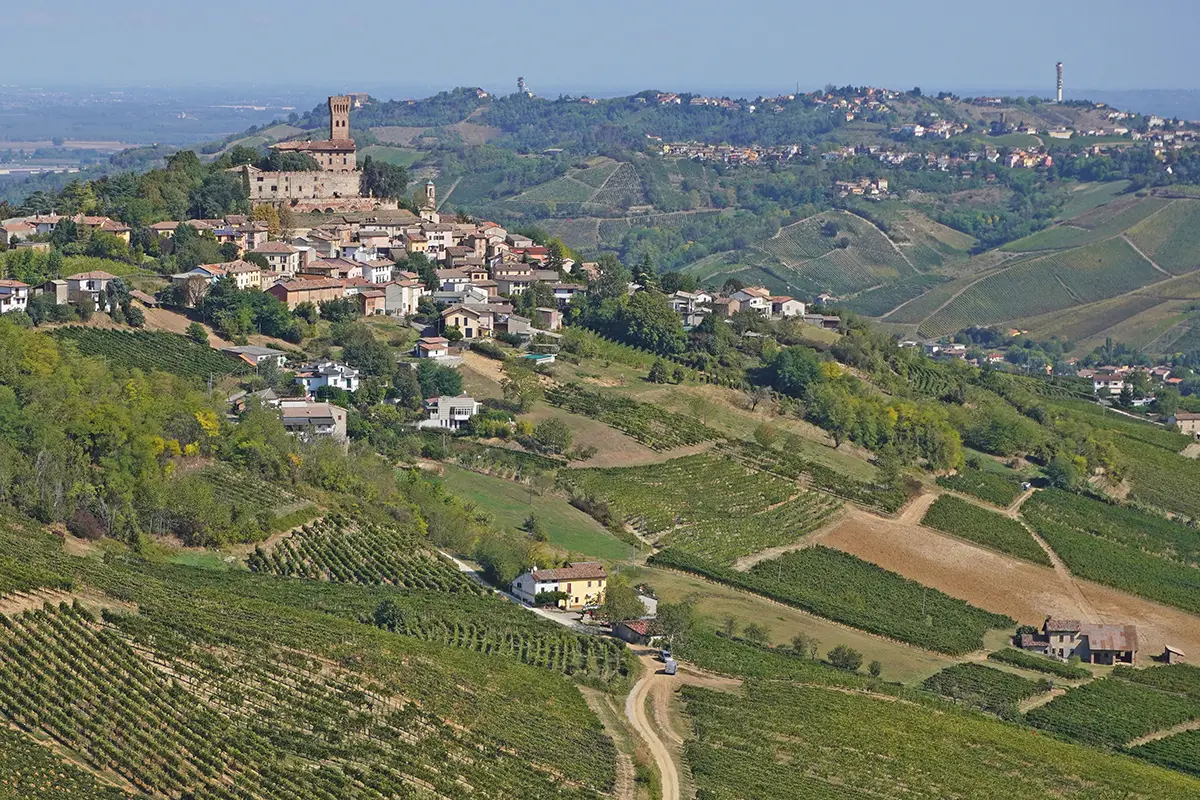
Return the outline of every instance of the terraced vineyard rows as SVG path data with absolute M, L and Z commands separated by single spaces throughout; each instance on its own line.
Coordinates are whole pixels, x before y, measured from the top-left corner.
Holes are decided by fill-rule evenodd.
M 880 317 L 905 302 L 921 295 L 944 281 L 940 276 L 918 275 L 893 284 L 881 286 L 859 295 L 840 305 L 865 316 Z
M 375 624 L 392 632 L 444 645 L 486 654 L 514 658 L 522 663 L 568 675 L 583 675 L 606 683 L 629 673 L 625 647 L 611 638 L 570 632 L 521 610 L 516 614 L 498 615 L 493 602 L 485 606 L 478 602 L 467 604 L 460 611 L 449 609 L 444 605 L 434 610 L 404 608 L 391 601 L 385 601 L 374 612 Z
M 1196 555 L 1195 533 L 1186 527 L 1131 510 L 1110 506 L 1090 499 L 1053 490 L 1036 493 L 1022 508 L 1022 514 L 1063 560 L 1072 572 L 1082 577 L 1195 613 L 1200 613 L 1200 568 L 1194 566 Z
M 1082 302 L 1090 303 L 1127 293 L 1164 277 L 1122 239 L 1110 239 L 1090 246 L 1070 250 L 1023 263 L 986 278 L 977 283 L 921 324 L 921 331 L 930 336 L 940 336 L 956 332 L 969 325 L 984 325 L 1039 315 L 1072 307 Z
M 0 730 L 0 796 L 8 798 L 30 797 L 40 800 L 128 800 L 129 795 L 120 789 L 103 784 L 73 764 L 64 763 L 48 748 L 34 743 L 6 728 Z
M 1200 201 L 1186 200 L 1175 200 L 1157 214 L 1133 226 L 1128 232 L 1129 239 L 1164 269 L 1177 275 L 1197 269 L 1200 265 Z
M 1085 668 L 1061 662 L 1057 660 L 1014 648 L 1009 647 L 988 654 L 988 659 L 1026 669 L 1051 674 L 1069 680 L 1080 680 L 1090 678 L 1093 674 Z
M 975 663 L 954 664 L 926 679 L 922 685 L 927 690 L 950 698 L 964 704 L 1008 718 L 1016 718 L 1018 704 L 1022 701 L 1050 691 L 1052 684 L 1047 680 L 1032 681 L 1014 674 Z
M 667 450 L 721 439 L 721 434 L 690 417 L 670 412 L 651 404 L 638 402 L 623 396 L 592 391 L 579 384 L 570 383 L 556 386 L 546 391 L 546 399 L 551 403 L 568 411 L 596 419 L 631 436 L 655 450 Z
M 623 161 L 597 192 L 590 198 L 590 202 L 597 205 L 615 208 L 626 208 L 646 202 L 641 179 L 633 165 Z
M 950 495 L 941 495 L 925 514 L 922 524 L 1016 557 L 1045 566 L 1051 566 L 1050 559 L 1029 533 L 1019 522 Z
M 211 375 L 218 377 L 231 374 L 241 374 L 247 371 L 246 365 L 207 346 L 199 344 L 181 335 L 156 331 L 90 328 L 79 326 L 69 326 L 52 331 L 55 338 L 72 343 L 83 355 L 105 357 L 110 365 L 146 371 L 156 370 L 175 373 L 184 377 L 206 379 Z
M 650 563 L 689 572 L 744 589 L 860 629 L 952 655 L 960 655 L 980 648 L 987 630 L 1015 626 L 1015 622 L 1006 616 L 990 613 L 846 553 L 821 546 L 814 546 L 757 564 L 747 572 L 739 572 L 697 554 L 670 547 L 651 556 Z
M 633 527 L 649 537 L 658 537 L 663 545 L 689 552 L 701 553 L 720 563 L 732 563 L 736 558 L 795 541 L 830 517 L 840 504 L 828 495 L 799 489 L 795 482 L 755 470 L 722 455 L 703 454 L 642 467 L 572 470 L 560 474 L 575 496 L 604 501 Z
M 257 548 L 247 559 L 247 566 L 254 572 L 267 572 L 283 576 L 350 583 L 377 584 L 471 594 L 483 593 L 483 589 L 460 573 L 454 564 L 430 552 L 420 538 L 395 527 L 332 515 L 308 525 L 280 540 L 270 549 Z
M 568 788 L 548 768 L 531 766 L 513 750 L 524 747 L 519 734 L 503 745 L 466 728 L 455 726 L 390 689 L 383 682 L 347 673 L 338 666 L 283 652 L 244 652 L 238 640 L 211 643 L 211 650 L 137 615 L 106 615 L 103 623 L 79 609 L 66 606 L 0 620 L 0 714 L 22 730 L 45 734 L 95 767 L 111 769 L 147 796 L 251 800 L 255 798 L 351 798 L 365 800 L 410 796 L 414 783 L 445 797 L 459 796 L 465 784 L 481 797 L 509 797 L 535 786 L 541 794 L 593 799 L 595 792 L 581 787 Z M 612 748 L 601 739 L 593 742 L 601 755 Z M 422 706 L 437 699 L 424 696 Z
M 1116 236 L 1129 229 L 1167 205 L 1171 201 L 1150 197 L 1146 198 L 1123 198 L 1091 210 L 1069 221 L 1068 225 L 1053 227 L 1004 246 L 1004 250 L 1019 252 L 1072 248 L 1094 244 L 1110 237 Z
M 1016 501 L 1022 492 L 1020 484 L 1015 477 L 1009 477 L 998 473 L 964 467 L 953 475 L 937 477 L 937 484 L 948 489 L 973 496 L 1000 507 L 1007 507 Z
M 896 796 L 974 798 L 1016 797 L 1043 800 L 1096 800 L 1100 798 L 1190 797 L 1200 791 L 1200 781 L 1124 758 L 1058 741 L 1003 722 L 968 712 L 933 713 L 923 705 L 815 687 L 763 681 L 750 683 L 741 695 L 688 686 L 680 691 L 693 733 L 684 747 L 701 796 L 709 800 L 744 800 L 748 798 L 802 798 L 806 800 L 863 800 Z
M 1127 750 L 1132 755 L 1163 767 L 1176 770 L 1200 777 L 1200 730 L 1191 730 L 1146 743 Z
M 1167 729 L 1200 717 L 1200 692 L 1191 696 L 1169 692 L 1124 679 L 1118 673 L 1110 677 L 1075 688 L 1026 714 L 1026 721 L 1035 726 L 1085 744 L 1112 747 L 1118 747 L 1147 734 Z M 1175 667 L 1154 667 L 1146 672 L 1169 671 Z

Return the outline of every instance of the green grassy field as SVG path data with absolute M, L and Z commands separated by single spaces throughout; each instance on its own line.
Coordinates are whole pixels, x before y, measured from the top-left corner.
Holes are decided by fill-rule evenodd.
M 576 555 L 607 561 L 627 560 L 631 557 L 630 546 L 620 540 L 589 516 L 570 505 L 566 500 L 554 495 L 533 495 L 531 504 L 529 490 L 521 484 L 447 465 L 440 480 L 451 493 L 474 504 L 479 510 L 490 515 L 498 526 L 507 529 L 520 529 L 532 512 L 544 527 L 551 545 Z
M 1080 184 L 1072 189 L 1058 216 L 1059 221 L 1068 220 L 1109 202 L 1130 186 L 1130 181 L 1114 181 L 1109 182 L 1090 184 Z
M 408 168 L 426 156 L 427 152 L 405 148 L 382 145 L 370 145 L 358 151 L 358 159 L 361 163 L 363 158 L 369 156 L 374 159 L 394 165 Z
M 1173 200 L 1170 204 L 1157 213 L 1133 226 L 1128 232 L 1129 237 L 1146 255 L 1172 274 L 1180 274 L 1200 268 L 1200 200 Z

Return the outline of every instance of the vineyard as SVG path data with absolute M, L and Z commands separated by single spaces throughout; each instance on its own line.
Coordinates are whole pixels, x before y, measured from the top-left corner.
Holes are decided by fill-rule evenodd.
M 794 798 L 832 800 L 894 797 L 991 798 L 1003 796 L 1064 800 L 1081 800 L 1194 796 L 1200 789 L 1200 781 L 1122 757 L 1066 743 L 981 715 L 950 710 L 940 714 L 921 704 L 888 701 L 874 696 L 778 682 L 750 683 L 742 696 L 685 685 L 681 693 L 694 732 L 684 746 L 699 792 L 707 800 L 743 800 L 747 798 Z
M 376 608 L 373 619 L 376 625 L 392 632 L 443 645 L 495 656 L 514 658 L 522 663 L 568 675 L 586 676 L 607 683 L 628 674 L 626 651 L 623 645 L 611 638 L 570 632 L 507 604 L 494 601 L 459 601 L 455 609 L 442 602 L 436 610 L 425 609 L 416 603 L 409 602 L 409 609 L 389 599 Z
M 156 331 L 90 328 L 79 326 L 69 326 L 53 330 L 53 335 L 60 340 L 72 343 L 83 355 L 104 357 L 111 366 L 129 369 L 139 369 L 147 372 L 156 370 L 174 373 L 187 378 L 220 377 L 231 374 L 242 374 L 248 369 L 246 365 L 204 345 L 199 344 L 182 335 Z
M 994 472 L 966 468 L 962 468 L 954 475 L 937 477 L 938 485 L 950 490 L 972 496 L 1000 507 L 1007 507 L 1014 503 L 1022 492 L 1020 484 L 1015 477 L 1010 477 Z
M 596 419 L 630 436 L 655 450 L 666 450 L 695 445 L 721 438 L 720 434 L 691 417 L 667 411 L 655 405 L 639 402 L 623 396 L 592 391 L 578 384 L 570 383 L 546 389 L 545 397 L 549 402 L 568 411 Z
M 1175 200 L 1157 214 L 1136 224 L 1128 232 L 1129 239 L 1165 270 L 1177 275 L 1200 268 L 1200 259 L 1196 255 L 1200 250 L 1200 202 L 1189 200 Z
M 1065 663 L 1057 660 L 1014 648 L 1005 648 L 988 654 L 988 659 L 1021 668 L 1045 673 L 1069 680 L 1082 680 L 1092 677 L 1092 673 L 1086 668 Z
M 848 301 L 838 304 L 864 316 L 880 317 L 902 304 L 919 296 L 946 280 L 940 276 L 930 275 L 915 275 L 893 284 L 881 286 L 862 293 Z
M 605 181 L 600 189 L 591 196 L 590 202 L 597 205 L 613 208 L 625 208 L 644 203 L 645 199 L 642 181 L 636 169 L 630 164 L 622 161 Z
M 927 690 L 952 699 L 960 703 L 1010 719 L 1016 717 L 1018 704 L 1022 701 L 1050 691 L 1052 685 L 1049 680 L 1032 681 L 1014 674 L 975 663 L 954 664 L 924 680 L 922 685 Z
M 1085 744 L 1110 747 L 1118 747 L 1142 736 L 1200 718 L 1200 685 L 1192 674 L 1187 677 L 1194 692 L 1188 694 L 1165 691 L 1142 682 L 1134 682 L 1115 672 L 1111 677 L 1082 685 L 1027 713 L 1025 717 L 1028 724 Z M 1174 677 L 1175 667 L 1156 667 L 1142 672 Z
M 1110 239 L 1095 244 L 1050 255 L 1013 266 L 979 281 L 921 324 L 921 330 L 931 336 L 947 335 L 970 325 L 987 325 L 1009 320 L 1035 316 L 1113 297 L 1138 289 L 1164 277 L 1126 242 L 1120 239 Z
M 452 563 L 430 552 L 420 537 L 390 525 L 351 519 L 341 515 L 332 515 L 301 528 L 266 550 L 259 546 L 245 561 L 251 571 L 272 573 L 281 576 L 350 583 L 374 584 L 457 593 L 478 594 L 484 590 L 463 575 Z
M 1022 514 L 1059 555 L 1072 572 L 1082 577 L 1195 613 L 1200 613 L 1200 568 L 1194 566 L 1196 555 L 1195 533 L 1176 523 L 1062 492 L 1048 491 L 1038 493 L 1022 507 Z M 1172 559 L 1191 559 L 1187 564 Z
M 908 494 L 904 486 L 878 484 L 854 479 L 823 465 L 809 461 L 800 453 L 763 448 L 744 441 L 727 440 L 719 445 L 717 450 L 755 469 L 794 480 L 807 479 L 807 486 L 846 500 L 889 513 L 895 512 L 907 502 Z
M 1163 767 L 1176 770 L 1200 777 L 1200 730 L 1191 730 L 1160 739 L 1132 748 L 1127 751 L 1132 755 Z
M 65 763 L 54 755 L 50 749 L 32 742 L 11 730 L 4 728 L 0 730 L 0 798 L 35 798 L 39 800 L 128 800 L 128 795 L 119 789 L 101 784 L 89 774 L 72 764 Z
M 1178 455 L 1179 448 L 1171 449 L 1131 440 L 1127 435 L 1118 440 L 1117 445 L 1127 465 L 1127 474 L 1132 486 L 1130 499 L 1195 520 L 1200 520 L 1200 493 L 1194 489 L 1200 482 L 1200 460 L 1183 458 Z M 1176 438 L 1176 434 L 1165 434 L 1169 437 Z M 1161 428 L 1156 431 L 1166 433 Z
M 265 527 L 267 533 L 282 531 L 299 524 L 309 521 L 319 513 L 317 507 L 276 484 L 269 483 L 254 475 L 234 468 L 224 463 L 217 462 L 205 467 L 198 475 L 212 487 L 216 496 L 229 505 L 251 509 L 259 515 L 269 514 L 270 518 Z
M 874 680 L 862 674 L 834 668 L 819 661 L 797 656 L 791 653 L 752 644 L 708 631 L 694 631 L 675 644 L 674 651 L 677 656 L 703 669 L 719 674 L 749 678 L 841 686 L 863 689 L 878 683 Z
M 1171 520 L 1129 508 L 1115 505 L 1059 490 L 1049 490 L 1035 494 L 1022 508 L 1023 513 L 1039 523 L 1055 523 L 1132 548 L 1191 566 L 1200 566 L 1200 537 L 1195 529 Z
M 64 606 L 3 619 L 0 635 L 0 713 L 22 731 L 44 734 L 94 767 L 113 771 L 145 795 L 246 800 L 253 798 L 386 798 L 409 795 L 414 782 L 444 796 L 458 796 L 464 783 L 487 797 L 509 796 L 537 785 L 542 793 L 568 797 L 595 797 L 583 787 L 568 789 L 546 767 L 536 768 L 511 750 L 524 747 L 515 741 L 504 747 L 460 726 L 453 728 L 426 705 L 436 705 L 436 695 L 422 696 L 421 708 L 388 685 L 296 653 L 246 652 L 236 640 L 208 648 L 141 615 L 105 614 L 103 622 L 78 607 Z M 611 744 L 593 739 L 601 760 L 611 757 Z M 490 751 L 487 759 L 472 758 L 482 747 Z
M 1003 250 L 1019 252 L 1071 248 L 1093 244 L 1118 235 L 1134 227 L 1171 202 L 1160 198 L 1123 198 L 1095 208 L 1070 220 L 1069 224 L 1050 228 L 1004 246 Z
M 1012 627 L 1016 623 L 1006 616 L 987 612 L 849 554 L 821 546 L 814 546 L 757 564 L 747 572 L 739 572 L 683 550 L 669 548 L 652 555 L 651 564 L 689 572 L 792 605 L 809 612 L 866 631 L 955 656 L 982 648 L 984 633 L 991 629 Z
M 1021 523 L 958 498 L 951 495 L 941 495 L 925 514 L 922 524 L 995 550 L 1045 566 L 1051 566 L 1050 559 Z
M 755 470 L 725 456 L 703 454 L 641 467 L 571 470 L 560 474 L 574 496 L 607 502 L 631 526 L 649 538 L 658 538 L 660 544 L 689 552 L 701 553 L 720 563 L 731 563 L 739 557 L 793 541 L 822 524 L 838 507 L 838 502 L 824 494 L 801 490 L 793 481 Z

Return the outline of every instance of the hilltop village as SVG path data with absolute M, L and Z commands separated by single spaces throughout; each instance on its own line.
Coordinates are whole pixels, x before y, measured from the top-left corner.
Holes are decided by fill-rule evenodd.
M 521 81 L 510 98 L 467 88 L 420 101 L 379 101 L 363 93 L 336 94 L 309 114 L 166 156 L 149 168 L 37 191 L 0 215 L 0 719 L 0 793 L 22 799 L 521 797 L 737 800 L 772 797 L 1188 797 L 1200 794 L 1200 539 L 1200 350 L 1191 125 L 1103 107 L 854 88 L 736 100 L 650 90 L 627 98 L 538 100 Z M 587 133 L 568 143 L 544 138 L 573 125 Z

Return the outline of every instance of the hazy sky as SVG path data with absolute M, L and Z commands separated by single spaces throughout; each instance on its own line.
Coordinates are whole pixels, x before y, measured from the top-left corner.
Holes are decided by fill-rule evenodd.
M 20 3 L 3 14 L 0 83 L 24 85 L 297 85 L 316 90 L 440 89 L 465 84 L 510 92 L 517 75 L 525 75 L 531 89 L 544 93 L 630 90 L 647 88 L 712 90 L 816 88 L 828 83 L 934 88 L 1053 89 L 1054 61 L 1066 61 L 1068 88 L 1200 88 L 1200 71 L 1193 61 L 1193 40 L 1200 27 L 1200 1 L 1159 0 L 1151 10 L 1125 0 L 1059 0 L 1053 3 L 980 4 L 955 0 L 846 0 L 816 3 L 793 0 L 595 0 L 420 3 L 391 0 L 256 2 L 223 0 L 184 4 L 168 0 L 56 0 L 43 3 Z

